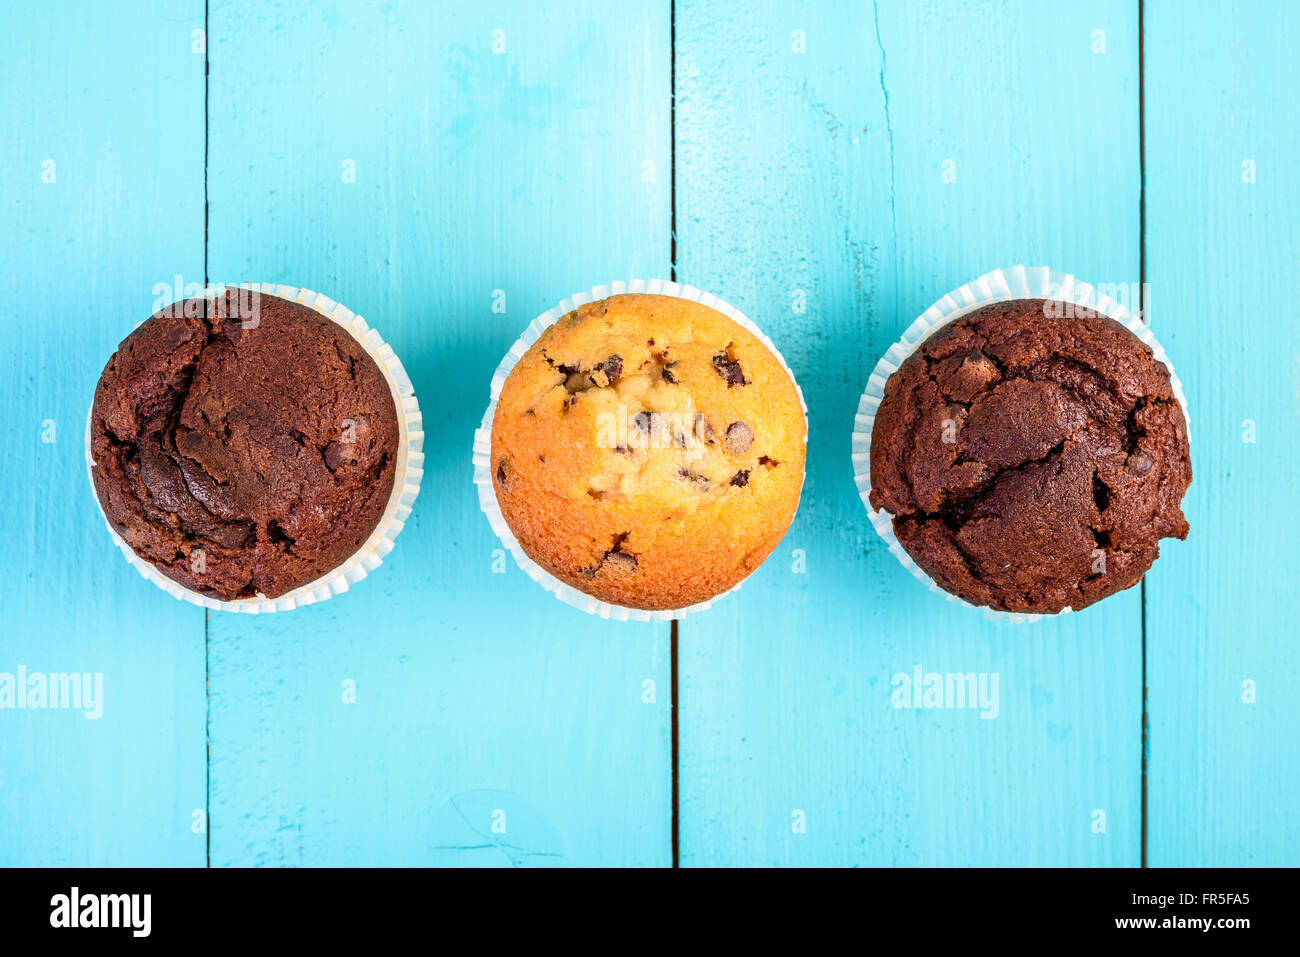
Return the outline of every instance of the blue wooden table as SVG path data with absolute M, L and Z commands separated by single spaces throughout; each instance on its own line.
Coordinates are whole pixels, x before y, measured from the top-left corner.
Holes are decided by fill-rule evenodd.
M 640 0 L 606 4 L 146 0 L 12 4 L 0 42 L 0 231 L 0 379 L 3 383 L 0 672 L 102 674 L 101 712 L 0 709 L 0 864 L 452 865 L 1251 865 L 1300 863 L 1300 650 L 1296 625 L 1296 437 L 1300 428 L 1300 195 L 1297 183 L 1300 4 L 1216 0 L 807 3 Z M 1045 264 L 1118 289 L 1149 283 L 1149 320 L 1187 386 L 1194 437 L 1189 540 L 1169 543 L 1145 583 L 1082 612 L 1027 626 L 993 622 L 924 590 L 875 537 L 853 484 L 849 437 L 859 394 L 876 359 L 934 299 L 993 267 Z M 603 622 L 553 600 L 504 557 L 476 502 L 469 452 L 496 362 L 532 318 L 570 294 L 614 278 L 675 277 L 725 297 L 762 325 L 790 362 L 811 406 L 808 475 L 801 510 L 785 541 L 741 591 L 677 627 Z M 95 381 L 112 349 L 169 289 L 210 281 L 277 281 L 322 291 L 366 317 L 399 352 L 422 400 L 428 470 L 412 519 L 383 567 L 345 596 L 269 617 L 205 613 L 148 585 L 112 547 L 86 482 L 82 432 Z M 998 676 L 998 713 L 894 708 L 893 676 L 916 669 Z

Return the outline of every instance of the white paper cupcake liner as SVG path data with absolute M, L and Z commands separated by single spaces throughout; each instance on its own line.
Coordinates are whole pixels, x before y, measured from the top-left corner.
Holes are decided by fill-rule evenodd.
M 391 550 L 418 494 L 423 474 L 423 435 L 421 415 L 411 382 L 395 352 L 363 318 L 325 296 L 306 289 L 284 285 L 250 283 L 232 287 L 254 291 L 303 304 L 344 328 L 359 342 L 381 370 L 387 382 L 397 410 L 399 437 L 393 488 L 381 519 L 364 544 L 340 565 L 315 580 L 274 599 L 262 597 L 222 601 L 187 588 L 162 574 L 155 566 L 138 556 L 107 521 L 94 488 L 90 432 L 92 408 L 87 417 L 85 454 L 92 495 L 112 539 L 129 562 L 141 575 L 174 597 L 208 609 L 256 614 L 290 610 L 331 598 L 367 576 Z M 208 286 L 198 296 L 212 300 L 224 293 L 226 284 Z
M 1093 286 L 1067 274 L 1040 267 L 1015 266 L 1005 269 L 996 269 L 942 297 L 911 324 L 900 339 L 886 351 L 873 370 L 858 405 L 852 437 L 852 455 L 855 483 L 875 529 L 901 564 L 931 590 L 951 601 L 984 611 L 986 618 L 1023 623 L 1068 613 L 1071 607 L 1052 615 L 1007 612 L 974 605 L 948 592 L 918 566 L 894 535 L 892 514 L 884 509 L 875 511 L 870 502 L 870 447 L 875 418 L 887 380 L 920 345 L 939 328 L 989 303 L 1020 299 L 1050 299 L 1071 302 L 1113 318 L 1139 338 L 1168 369 L 1172 390 L 1187 420 L 1190 446 L 1190 418 L 1182 384 L 1165 352 L 1148 327 L 1124 305 L 1098 292 Z
M 692 286 L 665 280 L 644 280 L 617 281 L 575 294 L 537 317 L 510 348 L 496 369 L 491 382 L 490 401 L 474 437 L 472 461 L 480 506 L 497 536 L 527 575 L 566 604 L 602 618 L 627 621 L 673 620 L 708 609 L 723 596 L 738 590 L 743 582 L 708 601 L 673 610 L 649 610 L 630 608 L 602 601 L 564 583 L 537 564 L 521 548 L 501 513 L 496 497 L 490 466 L 492 420 L 502 388 L 509 373 L 546 328 L 583 304 L 626 293 L 670 296 L 700 303 L 725 315 L 756 336 L 777 359 L 794 384 L 805 417 L 805 443 L 807 434 L 807 406 L 793 373 L 772 341 L 747 317 L 733 306 Z

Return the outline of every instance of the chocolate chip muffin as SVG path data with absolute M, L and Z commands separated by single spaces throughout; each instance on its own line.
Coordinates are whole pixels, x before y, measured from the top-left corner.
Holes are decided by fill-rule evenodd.
M 156 313 L 122 342 L 100 377 L 91 414 L 90 433 L 94 486 L 107 520 L 135 553 L 187 588 L 218 599 L 275 598 L 324 575 L 360 549 L 379 522 L 392 492 L 399 435 L 396 406 L 384 375 L 360 343 L 343 328 L 305 305 L 262 293 L 228 289 L 221 298 L 185 300 Z
M 682 609 L 727 591 L 754 570 L 781 540 L 795 513 L 804 475 L 806 424 L 797 388 L 779 360 L 754 334 L 712 308 L 676 297 L 628 293 L 581 306 L 549 327 L 512 370 L 502 388 L 491 427 L 491 464 L 500 511 L 525 553 L 556 578 L 598 599 L 633 609 Z
M 919 566 L 946 590 L 974 604 L 1014 612 L 1055 613 L 1069 607 L 1077 610 L 1136 583 L 1154 562 L 1161 537 L 1185 538 L 1189 528 L 1179 505 L 1191 478 L 1187 426 L 1167 369 L 1137 337 L 1112 319 L 1071 304 L 1032 299 L 990 304 L 944 326 L 923 343 L 887 381 L 874 424 L 870 448 L 871 504 L 892 514 L 895 536 Z

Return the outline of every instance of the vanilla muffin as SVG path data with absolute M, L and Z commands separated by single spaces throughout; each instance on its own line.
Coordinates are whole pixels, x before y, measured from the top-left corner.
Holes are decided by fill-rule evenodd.
M 583 305 L 548 328 L 508 375 L 498 400 L 491 431 L 491 463 L 496 497 L 505 520 L 525 552 L 550 574 L 591 596 L 623 607 L 674 610 L 705 601 L 735 586 L 764 560 L 784 535 L 796 511 L 804 475 L 806 423 L 796 386 L 776 356 L 754 335 L 714 309 L 676 297 L 630 294 Z

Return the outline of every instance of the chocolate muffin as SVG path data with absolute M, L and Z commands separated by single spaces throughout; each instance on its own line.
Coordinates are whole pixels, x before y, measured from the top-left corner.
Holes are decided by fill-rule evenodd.
M 870 448 L 871 504 L 892 514 L 895 536 L 919 566 L 943 588 L 971 603 L 1014 612 L 1055 613 L 1067 608 L 1079 609 L 1138 582 L 1156 558 L 1161 537 L 1185 538 L 1189 528 L 1179 505 L 1191 478 L 1187 426 L 1167 369 L 1135 335 L 1110 318 L 1071 304 L 1029 298 L 987 305 L 942 327 L 921 345 L 887 381 L 874 424 Z
M 107 520 L 135 553 L 187 588 L 218 599 L 275 598 L 324 575 L 360 549 L 379 522 L 392 492 L 399 435 L 396 406 L 384 375 L 360 343 L 341 326 L 303 304 L 261 293 L 228 289 L 221 298 L 185 300 L 156 313 L 122 342 L 100 376 L 91 413 L 90 433 L 94 486 Z
M 491 430 L 491 467 L 497 502 L 504 518 L 525 553 L 556 578 L 597 599 L 636 609 L 679 609 L 710 599 L 737 584 L 762 562 L 782 538 L 796 511 L 804 474 L 806 422 L 795 384 L 773 352 L 756 336 L 722 313 L 696 302 L 669 296 L 630 293 L 583 305 L 547 328 L 511 371 L 499 395 Z

